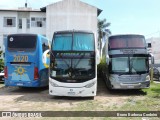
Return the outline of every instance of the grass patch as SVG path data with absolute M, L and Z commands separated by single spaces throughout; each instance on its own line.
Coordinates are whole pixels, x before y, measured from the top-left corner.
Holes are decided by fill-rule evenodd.
M 160 111 L 160 104 L 159 99 L 160 101 L 159 97 L 160 99 L 160 84 L 154 83 L 155 82 L 151 83 L 150 89 L 142 89 L 143 92 L 146 92 L 146 94 L 142 100 L 139 100 L 133 97 L 128 98 L 125 105 L 124 105 L 118 110 L 129 111 Z M 143 97 L 141 96 L 143 95 L 139 96 L 139 97 Z
M 155 98 L 160 98 L 160 84 L 156 83 L 152 82 L 154 83 L 151 83 L 150 89 L 143 89 L 142 91 L 146 92 L 148 97 Z

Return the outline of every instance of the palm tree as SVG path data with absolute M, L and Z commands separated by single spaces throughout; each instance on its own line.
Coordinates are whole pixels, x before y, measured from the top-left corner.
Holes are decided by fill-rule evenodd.
M 111 33 L 110 29 L 107 28 L 111 25 L 111 23 L 107 23 L 106 19 L 100 20 L 99 18 L 98 20 L 98 37 L 99 35 L 98 40 L 98 47 L 99 45 L 100 54 L 101 56 L 102 42 L 103 37 L 108 37 Z
M 0 71 L 2 71 L 4 67 L 4 60 L 2 59 L 0 59 Z M 0 58 L 1 56 L 3 53 L 4 52 L 0 51 Z

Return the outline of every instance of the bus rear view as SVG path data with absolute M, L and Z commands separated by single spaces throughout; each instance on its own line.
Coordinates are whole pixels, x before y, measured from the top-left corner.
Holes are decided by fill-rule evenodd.
M 51 51 L 50 64 L 50 68 L 49 89 L 49 93 L 50 95 L 59 96 L 74 96 L 87 97 L 91 97 L 96 95 L 97 86 L 96 65 L 96 60 L 95 43 L 94 34 L 89 32 L 79 31 L 64 31 L 60 32 L 55 32 L 54 35 L 52 43 Z
M 9 35 L 6 42 L 5 51 L 5 85 L 8 86 L 13 86 L 30 87 L 34 87 L 47 86 L 48 69 L 44 69 L 46 68 L 41 65 L 41 58 L 38 57 L 42 54 L 42 53 L 40 45 L 41 43 L 40 41 L 41 37 L 35 34 L 13 34 Z

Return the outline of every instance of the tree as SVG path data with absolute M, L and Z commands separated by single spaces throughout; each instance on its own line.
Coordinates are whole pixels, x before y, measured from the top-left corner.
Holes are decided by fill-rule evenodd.
M 108 37 L 111 33 L 110 29 L 107 28 L 111 25 L 111 23 L 107 23 L 106 19 L 100 20 L 99 18 L 98 21 L 98 42 L 100 53 L 101 56 L 102 42 L 103 37 L 107 36 Z
M 0 59 L 0 70 L 1 72 L 4 68 L 4 60 L 2 59 Z M 4 52 L 0 51 L 0 57 L 1 55 L 1 54 Z

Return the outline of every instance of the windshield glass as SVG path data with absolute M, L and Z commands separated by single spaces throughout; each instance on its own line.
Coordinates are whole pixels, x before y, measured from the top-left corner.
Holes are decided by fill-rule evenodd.
M 115 56 L 111 56 L 111 67 L 110 65 L 111 69 L 110 72 L 115 73 L 124 74 L 122 73 L 132 74 L 147 73 L 149 68 L 148 58 L 147 55 L 126 55 L 122 57 L 121 58 L 122 54 L 121 56 L 113 55 Z
M 70 50 L 77 51 L 94 51 L 94 35 L 91 33 L 59 33 L 54 35 L 54 39 L 52 45 L 52 50 L 57 51 L 72 51 Z
M 62 51 L 71 50 L 72 48 L 71 49 L 72 41 L 72 34 L 56 34 L 54 37 L 52 48 L 52 50 L 58 50 Z
M 22 50 L 31 49 L 35 49 L 36 48 L 36 44 L 37 38 L 35 34 L 35 36 L 33 35 L 29 36 L 31 35 L 17 35 L 13 36 L 15 35 L 12 35 L 8 36 L 8 49 L 11 50 Z
M 128 58 L 129 57 L 115 57 L 117 58 L 113 58 L 111 59 L 112 63 L 112 71 L 115 72 L 121 72 L 126 73 L 124 72 L 129 72 Z
M 73 50 L 84 51 L 94 51 L 94 38 L 93 34 L 88 34 L 90 33 L 86 34 L 88 33 L 74 33 L 74 35 L 73 40 L 74 38 L 73 45 Z
M 138 35 L 121 35 L 117 36 L 113 36 L 109 37 L 109 45 L 110 49 L 114 49 L 125 48 L 145 48 L 146 46 L 146 44 L 144 36 Z
M 80 79 L 84 79 L 82 78 L 86 79 L 89 79 L 94 78 L 95 74 L 95 69 L 94 68 L 95 64 L 94 66 L 94 60 L 92 59 L 73 59 L 72 61 L 73 65 L 72 63 L 73 69 L 73 78 Z
M 130 57 L 130 66 L 131 72 L 134 72 L 132 73 L 137 72 L 135 73 L 140 72 L 148 71 L 147 66 L 147 61 L 146 57 Z
M 60 78 L 65 77 L 71 77 L 69 75 L 71 64 L 71 60 L 69 59 L 55 59 L 54 66 L 54 68 L 51 72 L 51 76 L 54 77 Z
M 91 79 L 95 77 L 95 63 L 93 58 L 87 59 L 67 59 L 61 58 L 63 59 L 58 58 L 60 59 L 55 59 L 53 67 L 51 67 L 51 77 L 55 78 L 55 79 L 64 81 L 67 80 L 82 80 Z

